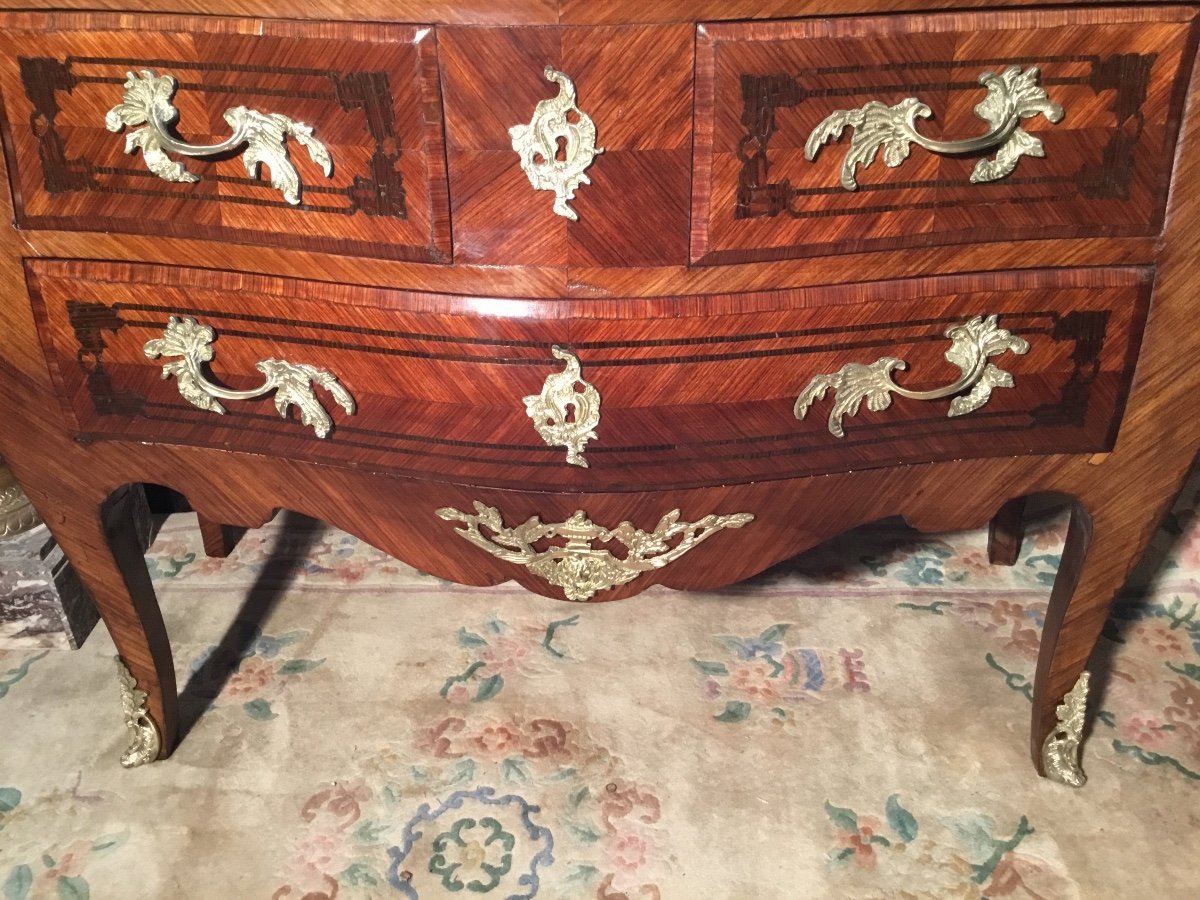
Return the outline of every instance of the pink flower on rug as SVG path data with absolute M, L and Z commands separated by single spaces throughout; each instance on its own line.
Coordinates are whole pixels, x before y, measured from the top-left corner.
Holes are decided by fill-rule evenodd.
M 155 546 L 154 556 L 167 560 L 184 558 L 191 551 L 187 542 L 180 540 L 173 540 Z
M 206 557 L 199 558 L 190 568 L 190 574 L 194 576 L 197 575 L 212 575 L 224 572 L 228 573 L 230 569 L 230 564 L 227 559 L 218 557 Z
M 73 878 L 82 874 L 88 857 L 92 851 L 92 842 L 79 840 L 70 844 L 59 854 L 55 865 L 42 874 L 53 887 L 57 887 L 55 883 L 59 877 Z
M 274 666 L 257 657 L 249 657 L 242 661 L 237 671 L 231 675 L 224 688 L 222 694 L 232 698 L 246 698 L 259 695 L 275 678 Z
M 957 565 L 970 574 L 976 576 L 991 573 L 991 565 L 985 554 L 977 550 L 972 550 L 964 553 L 957 559 Z
M 504 724 L 485 726 L 473 740 L 482 753 L 491 757 L 503 757 L 519 751 L 522 744 L 521 734 Z
M 505 674 L 523 669 L 528 660 L 529 648 L 527 643 L 510 637 L 499 636 L 490 638 L 487 645 L 479 649 L 477 657 L 485 663 L 489 674 Z
M 339 873 L 348 866 L 352 856 L 343 836 L 337 833 L 313 832 L 298 841 L 292 861 L 295 869 L 292 881 L 305 888 L 320 888 L 325 886 L 325 879 L 332 873 Z
M 619 834 L 605 844 L 604 855 L 607 867 L 623 874 L 634 874 L 643 868 L 651 857 L 655 848 L 653 842 L 645 835 L 637 831 L 628 831 Z
M 1033 547 L 1038 550 L 1051 550 L 1059 547 L 1065 542 L 1066 528 L 1065 520 L 1056 520 L 1053 524 L 1048 523 L 1043 526 L 1033 528 L 1028 536 L 1032 539 Z
M 856 864 L 863 868 L 871 869 L 875 867 L 876 857 L 874 846 L 869 840 L 878 833 L 882 826 L 881 821 L 875 817 L 867 816 L 858 816 L 858 830 L 853 832 L 842 831 L 840 837 L 842 847 L 853 849 L 853 857 Z
M 1168 732 L 1162 730 L 1162 723 L 1151 717 L 1144 717 L 1134 716 L 1120 722 L 1117 727 L 1117 731 L 1122 741 L 1149 749 L 1162 744 L 1168 736 Z
M 337 579 L 346 584 L 352 584 L 362 580 L 367 572 L 367 567 L 365 563 L 361 561 L 351 561 L 347 562 L 341 562 L 334 566 L 332 573 Z
M 1066 897 L 1072 894 L 1073 882 L 1054 869 L 1046 861 L 1028 854 L 1008 853 L 997 864 L 988 883 L 984 886 L 984 897 L 1019 897 L 1039 898 Z
M 1160 656 L 1167 659 L 1177 659 L 1190 650 L 1189 643 L 1185 638 L 1186 633 L 1171 629 L 1166 623 L 1156 620 L 1138 622 L 1129 628 L 1125 635 L 1128 642 L 1144 645 L 1152 649 Z
M 450 686 L 447 691 L 446 697 L 450 702 L 458 704 L 466 704 L 471 702 L 471 693 L 468 689 L 465 684 L 457 683 Z

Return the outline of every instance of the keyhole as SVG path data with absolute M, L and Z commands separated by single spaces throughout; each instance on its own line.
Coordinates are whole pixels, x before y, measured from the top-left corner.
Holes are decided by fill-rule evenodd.
M 563 163 L 567 161 L 567 150 L 568 142 L 567 138 L 563 136 L 556 137 L 555 145 L 554 160 L 558 162 Z M 533 163 L 538 166 L 543 165 L 546 161 L 545 157 L 540 153 L 534 153 L 532 157 Z

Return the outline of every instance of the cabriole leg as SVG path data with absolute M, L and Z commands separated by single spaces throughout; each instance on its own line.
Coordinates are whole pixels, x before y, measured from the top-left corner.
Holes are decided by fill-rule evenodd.
M 1023 518 L 1026 504 L 1025 497 L 1007 501 L 997 512 L 990 522 L 988 538 L 988 553 L 990 564 L 1011 566 L 1015 564 L 1019 556 L 1023 535 Z
M 1077 757 L 1084 729 L 1088 684 L 1085 666 L 1097 642 L 1115 596 L 1148 545 L 1164 504 L 1149 502 L 1135 516 L 1128 513 L 1138 505 L 1126 504 L 1123 516 L 1106 516 L 1103 509 L 1092 514 L 1077 502 L 1073 504 L 1059 571 L 1052 589 L 1038 659 L 1034 687 L 1031 732 L 1031 752 L 1039 774 L 1078 788 L 1086 781 Z
M 132 741 L 120 760 L 124 766 L 135 766 L 168 756 L 174 747 L 178 726 L 176 687 L 170 645 L 134 523 L 128 492 L 123 492 L 103 508 L 85 508 L 55 495 L 38 495 L 31 489 L 31 496 L 45 517 L 55 537 L 94 600 L 117 648 L 122 707 Z

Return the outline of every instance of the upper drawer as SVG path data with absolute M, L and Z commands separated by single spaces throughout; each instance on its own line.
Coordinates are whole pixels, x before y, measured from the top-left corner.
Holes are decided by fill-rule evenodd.
M 448 202 L 434 31 L 427 27 L 94 14 L 0 15 L 0 82 L 6 116 L 5 133 L 19 227 L 111 231 L 232 241 L 420 261 L 447 262 L 450 255 Z M 192 148 L 172 146 L 179 139 Z
M 715 264 L 950 243 L 1037 238 L 1148 235 L 1160 231 L 1190 54 L 1193 11 L 1185 6 L 954 14 L 704 25 L 698 36 L 691 255 L 693 262 Z

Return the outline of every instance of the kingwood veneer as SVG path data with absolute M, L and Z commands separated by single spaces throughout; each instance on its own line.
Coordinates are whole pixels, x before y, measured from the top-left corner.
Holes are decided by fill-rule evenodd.
M 1194 111 L 1195 8 L 1183 4 L 1041 8 L 1012 2 L 987 12 L 935 13 L 941 2 L 518 0 L 502 3 L 378 0 L 363 8 L 288 0 L 1 2 L 0 60 L 7 215 L 14 225 L 0 231 L 0 448 L 96 598 L 124 663 L 131 764 L 170 754 L 178 734 L 172 653 L 140 551 L 129 529 L 105 529 L 101 504 L 128 481 L 165 483 L 189 496 L 213 555 L 284 506 L 327 520 L 438 576 L 480 586 L 513 579 L 539 594 L 580 601 L 622 599 L 657 583 L 688 590 L 732 583 L 860 523 L 897 513 L 922 530 L 991 525 L 992 561 L 1012 564 L 1019 546 L 1022 497 L 1046 490 L 1072 498 L 1072 519 L 1039 653 L 1030 739 L 1038 771 L 1077 784 L 1085 667 L 1111 602 L 1187 472 L 1200 440 L 1191 291 L 1196 275 L 1200 119 Z M 557 152 L 562 190 L 536 190 L 523 166 L 548 171 Z

